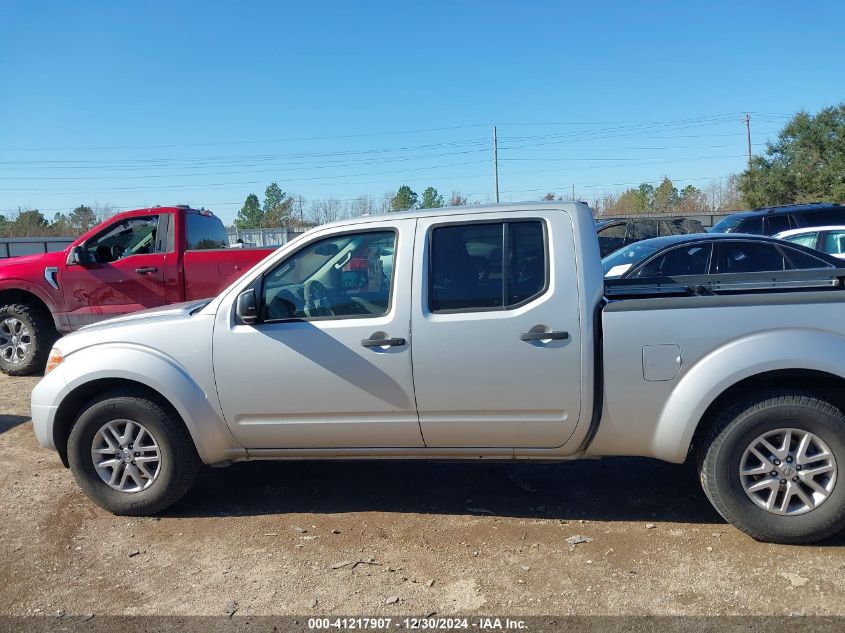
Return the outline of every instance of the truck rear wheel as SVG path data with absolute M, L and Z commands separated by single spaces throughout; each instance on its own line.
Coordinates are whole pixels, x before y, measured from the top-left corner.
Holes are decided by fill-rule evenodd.
M 717 510 L 725 519 L 757 540 L 778 543 L 810 543 L 832 536 L 845 528 L 845 482 L 840 481 L 839 468 L 845 468 L 845 414 L 830 403 L 809 394 L 793 391 L 781 391 L 747 399 L 726 410 L 719 416 L 702 445 L 699 455 L 699 472 L 705 493 Z
M 117 390 L 106 394 L 90 403 L 79 415 L 68 438 L 68 457 L 70 468 L 83 491 L 99 506 L 117 515 L 148 516 L 160 512 L 179 500 L 191 487 L 199 471 L 201 464 L 191 437 L 183 423 L 171 408 L 156 401 L 143 392 Z
M 52 344 L 58 337 L 49 315 L 33 306 L 23 303 L 0 305 L 0 371 L 13 376 L 29 375 L 43 370 Z

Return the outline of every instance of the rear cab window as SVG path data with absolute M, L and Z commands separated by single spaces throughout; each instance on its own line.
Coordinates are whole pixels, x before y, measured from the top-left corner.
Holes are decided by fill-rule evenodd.
M 543 294 L 548 286 L 548 250 L 544 223 L 539 220 L 521 220 L 517 221 L 461 224 L 434 227 L 430 233 L 428 306 L 431 313 L 510 309 L 526 303 Z
M 214 216 L 201 213 L 185 213 L 186 239 L 186 250 L 202 250 L 226 248 L 229 246 L 227 233 L 220 219 Z

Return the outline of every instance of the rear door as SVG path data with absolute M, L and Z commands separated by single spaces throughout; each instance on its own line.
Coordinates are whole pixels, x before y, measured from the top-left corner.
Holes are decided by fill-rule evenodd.
M 575 269 L 573 228 L 569 213 L 558 211 L 551 213 L 524 212 L 427 218 L 418 220 L 414 269 L 415 286 L 412 319 L 414 382 L 420 423 L 426 447 L 555 447 L 566 443 L 579 419 L 581 388 L 579 298 Z

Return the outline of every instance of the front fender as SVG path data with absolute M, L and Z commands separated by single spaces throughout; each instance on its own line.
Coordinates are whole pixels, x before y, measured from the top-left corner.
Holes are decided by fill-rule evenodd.
M 184 368 L 172 358 L 156 350 L 129 343 L 111 343 L 84 348 L 68 355 L 55 371 L 61 371 L 67 387 L 66 397 L 87 384 L 99 380 L 127 380 L 142 384 L 164 397 L 178 412 L 185 424 L 204 463 L 210 464 L 247 457 L 247 453 L 235 440 L 214 404 L 217 398 L 216 393 L 206 393 Z
M 661 412 L 652 441 L 652 450 L 655 457 L 673 462 L 685 461 L 695 431 L 708 407 L 729 388 L 743 380 L 767 372 L 781 370 L 814 370 L 845 377 L 845 338 L 828 331 L 804 329 L 780 329 L 772 332 L 761 332 L 734 340 L 715 350 L 703 358 L 685 374 L 667 400 Z
M 0 278 L 0 293 L 8 290 L 21 291 L 33 295 L 38 299 L 46 306 L 54 320 L 56 328 L 60 331 L 64 329 L 63 324 L 58 317 L 60 309 L 63 305 L 63 301 L 60 293 L 48 287 L 46 281 L 42 284 L 40 281 L 37 283 L 23 279 L 15 278 Z

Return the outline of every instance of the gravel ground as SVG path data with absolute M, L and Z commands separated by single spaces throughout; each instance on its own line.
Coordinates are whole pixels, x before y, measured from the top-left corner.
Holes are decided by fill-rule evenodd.
M 141 519 L 114 517 L 84 498 L 54 453 L 38 447 L 29 420 L 29 394 L 38 379 L 0 377 L 0 608 L 2 614 L 221 615 L 236 607 L 238 615 L 301 614 L 397 615 L 402 614 L 577 614 L 844 615 L 845 607 L 845 535 L 817 546 L 780 546 L 757 543 L 723 522 L 706 501 L 691 468 L 642 459 L 590 460 L 556 465 L 383 462 L 240 463 L 225 469 L 205 469 L 193 491 L 161 517 Z

